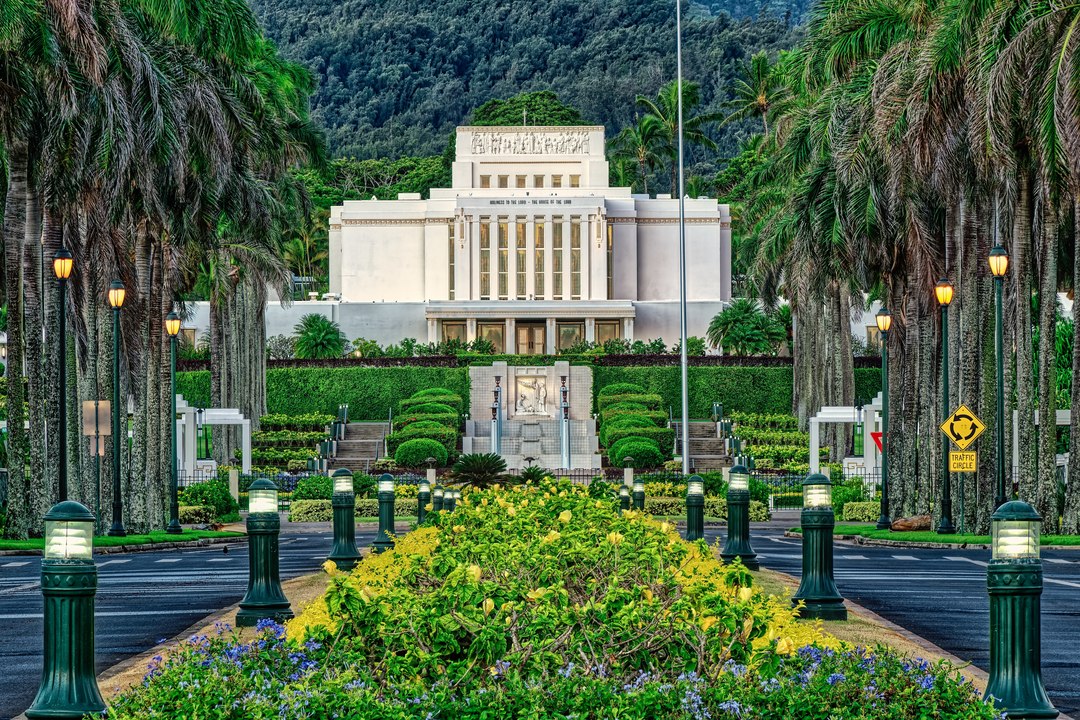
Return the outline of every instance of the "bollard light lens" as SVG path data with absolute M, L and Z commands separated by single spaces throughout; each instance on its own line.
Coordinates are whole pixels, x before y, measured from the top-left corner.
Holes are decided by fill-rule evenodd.
M 636 492 L 644 492 L 644 481 L 640 479 L 635 479 L 633 486 L 633 490 L 636 494 Z
M 619 493 L 621 498 L 629 497 L 630 491 L 628 487 L 624 485 L 624 486 L 620 487 Z
M 729 490 L 740 491 L 744 491 L 749 489 L 749 473 L 746 467 L 742 465 L 737 465 L 732 467 L 729 473 Z
M 277 490 L 261 489 L 261 490 L 249 490 L 249 513 L 276 513 L 278 510 L 277 495 Z
M 334 493 L 354 493 L 354 484 L 352 474 L 341 472 L 340 471 L 335 473 L 333 480 Z
M 688 495 L 703 496 L 703 483 L 702 479 L 694 475 L 688 482 Z
M 825 476 L 819 473 L 810 475 L 803 481 L 803 496 L 805 509 L 821 509 L 831 507 L 831 481 Z
M 378 482 L 378 492 L 394 492 L 394 483 L 393 479 L 385 479 L 381 478 Z
M 429 493 L 431 489 L 430 484 L 426 481 L 421 481 L 419 484 L 419 488 L 418 493 Z
M 66 560 L 81 560 L 88 561 L 92 559 L 94 516 L 85 506 L 73 501 L 64 501 L 52 507 L 45 516 L 45 542 L 44 555 L 45 559 Z
M 437 486 L 432 493 L 435 498 L 444 498 L 445 490 L 441 487 Z
M 1002 505 L 992 516 L 992 558 L 1005 560 L 1038 559 L 1040 552 L 1040 530 L 1042 519 L 1032 506 L 1022 501 L 1011 501 Z

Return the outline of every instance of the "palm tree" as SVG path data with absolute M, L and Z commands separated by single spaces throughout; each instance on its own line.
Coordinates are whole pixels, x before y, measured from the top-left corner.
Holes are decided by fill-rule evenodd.
M 300 359 L 328 359 L 342 357 L 347 343 L 347 339 L 337 323 L 319 314 L 313 313 L 304 315 L 294 329 L 296 335 L 295 346 L 295 356 Z
M 657 151 L 667 155 L 670 165 L 671 192 L 673 196 L 677 193 L 678 113 L 678 81 L 671 81 L 663 86 L 658 92 L 655 100 L 638 95 L 636 101 L 646 114 L 642 119 L 650 117 L 659 124 L 662 141 Z M 697 83 L 682 81 L 683 121 L 683 142 L 688 147 L 699 145 L 714 151 L 718 148 L 715 143 L 705 132 L 706 126 L 722 119 L 722 114 L 714 112 L 695 114 L 695 110 L 701 103 L 700 87 Z
M 770 62 L 768 55 L 764 50 L 752 55 L 749 63 L 743 63 L 741 77 L 736 79 L 733 90 L 734 98 L 726 104 L 732 111 L 722 121 L 726 124 L 753 116 L 757 117 L 762 121 L 764 138 L 769 137 L 769 116 L 786 94 L 786 87 Z
M 664 155 L 669 153 L 666 143 L 664 127 L 660 120 L 652 114 L 637 117 L 636 123 L 626 126 L 612 141 L 614 156 L 618 159 L 634 162 L 637 167 L 638 180 L 640 180 L 643 193 L 648 193 L 648 178 L 658 165 L 662 163 Z
M 773 318 L 762 311 L 754 301 L 744 298 L 737 298 L 726 308 L 715 316 L 710 323 L 706 334 L 710 343 L 717 347 L 722 347 L 727 354 L 736 355 L 766 355 L 775 354 L 779 343 L 785 339 L 786 333 L 782 325 Z

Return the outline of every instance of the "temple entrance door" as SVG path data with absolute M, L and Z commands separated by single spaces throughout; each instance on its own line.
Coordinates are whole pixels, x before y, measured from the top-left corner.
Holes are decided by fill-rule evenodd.
M 517 340 L 517 353 L 525 355 L 539 355 L 545 353 L 546 343 L 546 328 L 544 324 L 528 324 L 520 322 L 516 324 Z

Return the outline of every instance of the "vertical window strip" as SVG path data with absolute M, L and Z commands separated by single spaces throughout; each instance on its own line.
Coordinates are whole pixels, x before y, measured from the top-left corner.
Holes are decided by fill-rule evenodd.
M 552 253 L 552 276 L 553 298 L 556 300 L 563 300 L 563 226 L 561 217 L 554 217 L 552 225 L 553 234 Z
M 500 300 L 504 300 L 508 298 L 508 225 L 505 219 L 501 219 L 498 223 L 498 296 Z
M 480 299 L 489 301 L 491 294 L 490 263 L 490 225 L 487 218 L 480 218 Z
M 534 296 L 538 299 L 543 299 L 545 294 L 545 226 L 542 220 L 536 222 L 535 226 L 534 241 Z
M 516 225 L 516 297 L 520 300 L 526 299 L 526 258 L 527 254 L 526 241 L 526 226 L 524 222 L 519 221 Z
M 570 260 L 571 280 L 571 299 L 578 300 L 581 298 L 581 231 L 582 227 L 580 218 L 576 217 L 571 219 L 571 256 Z

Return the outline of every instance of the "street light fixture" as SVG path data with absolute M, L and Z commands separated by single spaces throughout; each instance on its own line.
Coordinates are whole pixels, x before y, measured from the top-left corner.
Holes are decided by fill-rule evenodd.
M 689 478 L 687 485 L 686 505 L 687 525 L 685 540 L 694 541 L 701 539 L 704 534 L 704 505 L 703 482 L 701 476 L 694 475 Z
M 394 476 L 385 472 L 378 480 L 378 487 L 379 524 L 377 536 L 373 543 L 374 551 L 380 553 L 393 547 L 395 503 Z
M 992 516 L 992 558 L 987 569 L 987 587 L 990 600 L 990 663 L 988 684 L 984 698 L 988 700 L 993 697 L 995 703 L 1010 718 L 1056 718 L 1059 714 L 1047 696 L 1041 676 L 1041 596 L 1043 589 L 1042 563 L 1039 556 L 1039 537 L 1042 518 L 1031 505 L 1021 501 L 1010 501 L 999 507 Z
M 645 497 L 644 480 L 640 477 L 635 477 L 633 482 L 632 491 L 632 501 L 633 509 L 639 511 L 644 511 L 645 505 Z
M 58 328 L 59 406 L 58 430 L 59 438 L 58 498 L 61 502 L 67 500 L 68 480 L 67 431 L 67 390 L 66 386 L 67 372 L 66 350 L 67 346 L 66 297 L 66 285 L 72 274 L 74 261 L 72 253 L 66 247 L 60 247 L 53 259 L 53 270 L 58 282 Z
M 354 478 L 351 470 L 340 468 L 332 473 L 333 492 L 332 499 L 334 544 L 328 559 L 334 562 L 340 569 L 351 570 L 361 558 L 355 543 L 355 507 Z
M 1005 455 L 1004 367 L 1003 332 L 1002 316 L 1003 312 L 1003 281 L 1009 265 L 1009 255 L 1001 245 L 995 245 L 989 256 L 989 264 L 994 278 L 995 294 L 995 341 L 997 386 L 996 391 L 996 420 L 995 425 L 996 449 L 995 488 L 995 509 L 1006 502 Z
M 444 502 L 446 490 L 442 486 L 437 484 L 434 488 L 432 494 L 432 511 L 439 514 L 444 508 Z
M 935 296 L 941 308 L 941 343 L 942 421 L 950 415 L 949 402 L 949 374 L 948 345 L 949 338 L 948 323 L 948 308 L 954 296 L 954 289 L 947 279 L 942 278 L 935 286 Z M 948 461 L 950 447 L 948 439 L 943 439 L 942 444 L 942 466 L 941 516 L 936 532 L 940 534 L 956 534 L 952 519 L 950 470 Z
M 626 485 L 622 485 L 619 490 L 620 510 L 624 512 L 630 509 L 631 505 L 630 489 Z
M 816 473 L 808 476 L 803 482 L 803 509 L 801 515 L 802 539 L 802 576 L 799 587 L 792 599 L 793 605 L 803 600 L 804 606 L 800 612 L 800 617 L 825 620 L 846 620 L 847 612 L 835 583 L 833 569 L 833 535 L 835 519 L 831 503 L 831 482 L 824 474 Z
M 876 528 L 880 530 L 891 529 L 891 519 L 888 495 L 888 421 L 889 399 L 888 374 L 888 347 L 887 340 L 892 322 L 892 316 L 886 308 L 882 307 L 875 316 L 876 323 L 881 337 L 881 383 L 882 387 L 881 458 L 881 490 L 880 513 Z
M 178 335 L 181 327 L 181 321 L 179 315 L 174 311 L 168 314 L 165 320 L 165 329 L 170 341 L 170 425 L 169 429 L 170 437 L 171 472 L 170 483 L 170 522 L 165 532 L 171 534 L 181 534 L 182 530 L 179 521 L 178 488 L 178 469 L 176 419 L 176 359 Z
M 95 648 L 94 606 L 97 583 L 97 569 L 92 557 L 93 533 L 96 518 L 87 508 L 74 501 L 62 501 L 52 507 L 45 516 L 45 544 L 41 568 L 41 584 L 44 601 L 44 663 L 41 683 L 32 705 L 26 712 L 27 718 L 75 718 L 100 714 L 106 709 L 97 684 L 94 664 Z
M 745 567 L 751 570 L 759 570 L 759 564 L 750 544 L 749 533 L 749 471 L 745 466 L 737 465 L 730 469 L 727 494 L 728 538 L 720 557 L 726 562 L 731 562 L 738 558 Z
M 248 490 L 249 512 L 246 524 L 248 537 L 249 559 L 249 578 L 247 591 L 239 606 L 236 622 L 239 627 L 255 626 L 260 619 L 271 618 L 279 622 L 294 616 L 280 583 L 279 550 L 280 521 L 278 487 L 268 479 L 260 478 L 251 484 Z
M 121 335 L 120 312 L 126 297 L 126 289 L 121 281 L 113 280 L 107 294 L 108 303 L 113 308 L 113 360 L 112 429 L 112 468 L 113 494 L 112 523 L 108 532 L 108 536 L 121 537 L 127 536 L 123 522 L 123 508 L 121 484 L 121 444 L 126 438 L 126 433 L 122 434 L 121 425 L 120 394 L 120 339 Z

